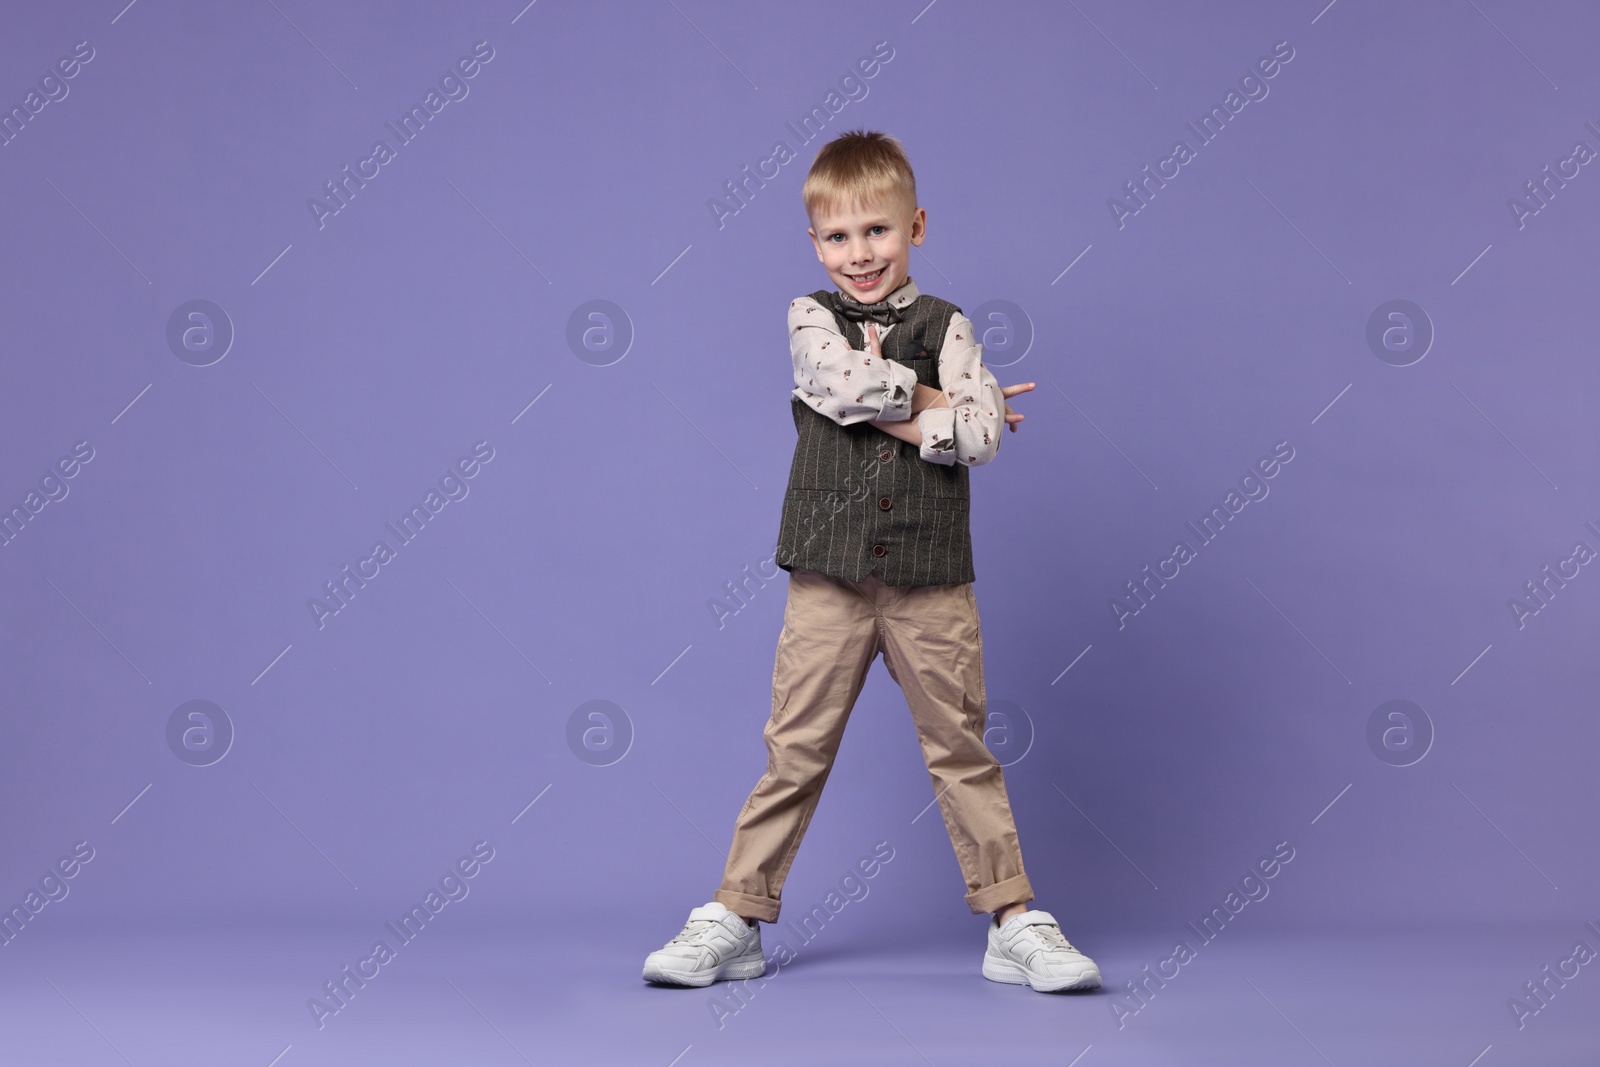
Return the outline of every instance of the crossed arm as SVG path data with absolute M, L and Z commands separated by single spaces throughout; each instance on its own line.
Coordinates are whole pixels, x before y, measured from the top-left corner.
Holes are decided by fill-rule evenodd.
M 833 315 L 804 296 L 790 303 L 789 332 L 796 387 L 792 394 L 842 426 L 866 421 L 885 433 L 918 446 L 921 459 L 943 465 L 979 465 L 992 461 L 999 448 L 999 431 L 1008 424 L 1013 431 L 1024 417 L 1012 411 L 1005 398 L 1034 389 L 1034 382 L 1002 388 L 981 361 L 981 346 L 976 342 L 970 321 L 958 314 L 951 320 L 938 361 L 939 390 L 917 383 L 914 369 L 882 356 L 875 323 L 867 322 L 868 351 L 854 350 L 836 328 Z
M 943 392 L 918 383 L 914 388 L 910 407 L 911 417 L 903 420 L 895 420 L 882 417 L 870 420 L 871 424 L 889 435 L 919 447 L 923 446 L 924 438 L 917 415 L 929 408 L 949 408 L 949 403 Z M 869 335 L 873 355 L 879 354 L 875 324 L 869 324 Z

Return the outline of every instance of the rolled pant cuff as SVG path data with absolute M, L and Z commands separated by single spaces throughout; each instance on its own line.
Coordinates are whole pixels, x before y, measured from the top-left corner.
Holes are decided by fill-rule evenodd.
M 741 917 L 751 917 L 763 922 L 774 923 L 778 917 L 781 905 L 780 901 L 719 889 L 713 894 L 713 900 L 722 904 Z
M 1011 904 L 1028 902 L 1034 899 L 1032 887 L 1026 874 L 1020 874 L 967 894 L 966 899 L 973 914 L 980 914 L 998 911 Z

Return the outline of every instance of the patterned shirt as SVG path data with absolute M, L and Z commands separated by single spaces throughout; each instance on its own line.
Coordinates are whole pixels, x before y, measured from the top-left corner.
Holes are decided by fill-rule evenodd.
M 788 325 L 795 384 L 792 395 L 841 425 L 881 419 L 908 420 L 917 373 L 905 364 L 850 348 L 831 311 L 807 295 L 790 302 Z M 938 378 L 950 407 L 924 409 L 915 416 L 922 435 L 920 458 L 934 464 L 978 466 L 990 462 L 998 451 L 1004 423 L 1004 396 L 997 380 L 981 361 L 981 350 L 968 317 L 957 312 L 951 319 L 938 360 Z M 902 310 L 920 295 L 910 276 L 886 301 Z M 896 327 L 876 325 L 880 342 Z

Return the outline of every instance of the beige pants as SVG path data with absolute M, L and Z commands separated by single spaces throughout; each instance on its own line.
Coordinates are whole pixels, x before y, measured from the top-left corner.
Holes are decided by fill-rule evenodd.
M 768 766 L 738 816 L 722 884 L 713 897 L 738 914 L 770 923 L 778 919 L 782 886 L 831 770 L 847 720 L 873 662 L 881 650 L 887 669 L 906 696 L 943 818 L 967 887 L 966 902 L 976 915 L 1034 898 L 1025 872 L 1000 764 L 983 743 L 986 709 L 979 619 L 971 583 L 891 587 L 875 571 L 856 584 L 802 568 L 790 573 L 784 621 L 775 656 L 772 715 L 764 730 Z

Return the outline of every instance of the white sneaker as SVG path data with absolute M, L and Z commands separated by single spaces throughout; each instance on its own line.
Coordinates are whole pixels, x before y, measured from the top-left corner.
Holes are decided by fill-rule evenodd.
M 714 902 L 692 909 L 684 929 L 661 949 L 648 954 L 643 970 L 643 980 L 685 986 L 704 987 L 718 980 L 735 980 L 762 976 L 766 968 L 760 941 L 759 924 L 751 926 L 719 902 Z
M 1101 984 L 1101 975 L 1094 961 L 1079 951 L 1064 937 L 1052 915 L 1043 910 L 1028 910 L 1014 916 L 1003 925 L 989 924 L 987 948 L 982 967 L 984 977 L 993 981 L 1015 984 L 1028 984 L 1036 991 L 1046 992 L 1098 988 Z

